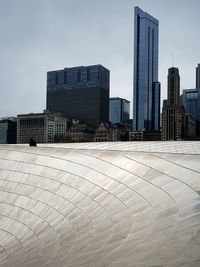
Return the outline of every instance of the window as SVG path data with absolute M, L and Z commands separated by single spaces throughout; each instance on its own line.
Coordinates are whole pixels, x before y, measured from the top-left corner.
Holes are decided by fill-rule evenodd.
M 68 77 L 66 76 L 68 75 L 67 71 L 64 71 L 64 84 L 67 84 L 68 81 L 67 80 Z
M 78 69 L 77 81 L 80 82 L 81 82 L 81 69 Z
M 87 82 L 90 81 L 90 68 L 87 68 Z

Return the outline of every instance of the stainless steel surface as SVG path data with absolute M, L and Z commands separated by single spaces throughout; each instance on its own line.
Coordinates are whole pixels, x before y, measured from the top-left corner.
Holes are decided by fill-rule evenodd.
M 79 266 L 90 267 L 155 266 L 200 266 L 200 142 L 118 142 L 114 143 L 92 143 L 40 145 L 36 148 L 20 145 L 0 145 L 0 266 L 19 267 L 45 266 L 52 267 L 75 267 Z

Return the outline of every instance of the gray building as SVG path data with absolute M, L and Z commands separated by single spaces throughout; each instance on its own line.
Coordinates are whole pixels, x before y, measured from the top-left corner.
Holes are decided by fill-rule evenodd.
M 158 81 L 158 38 L 159 24 L 158 20 L 153 17 L 147 13 L 142 11 L 139 7 L 135 7 L 134 30 L 134 69 L 133 100 L 133 131 L 139 131 L 156 132 L 160 130 L 160 84 Z
M 14 117 L 10 117 L 6 118 L 2 118 L 0 121 L 0 144 L 15 144 L 17 140 L 16 141 L 17 133 L 17 119 Z
M 115 123 L 125 123 L 129 120 L 130 112 L 130 101 L 127 100 L 122 98 L 117 97 L 113 97 L 109 99 L 109 121 L 114 124 Z
M 71 118 L 75 118 L 81 120 L 86 124 L 94 128 L 97 128 L 101 121 L 108 122 L 109 120 L 109 99 L 110 77 L 110 71 L 101 65 L 85 66 L 66 68 L 61 70 L 51 71 L 47 73 L 47 101 L 46 106 L 48 110 L 62 113 L 66 117 Z
M 198 64 L 196 68 L 196 88 L 200 88 L 200 64 Z
M 45 143 L 54 142 L 55 137 L 64 140 L 69 123 L 67 118 L 62 117 L 61 114 L 49 112 L 49 111 L 45 109 L 43 113 L 38 113 L 22 114 L 17 116 L 17 143 L 29 143 L 31 137 L 32 138 L 37 142 L 35 143 Z
M 162 127 L 161 138 L 163 141 L 170 140 L 180 140 L 183 138 L 184 134 L 185 113 L 184 108 L 180 103 L 180 79 L 179 72 L 178 68 L 171 67 L 168 71 L 168 99 L 163 101 L 162 118 Z

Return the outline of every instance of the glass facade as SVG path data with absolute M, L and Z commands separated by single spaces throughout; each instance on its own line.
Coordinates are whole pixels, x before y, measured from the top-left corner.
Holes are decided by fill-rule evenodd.
M 158 123 L 160 119 L 160 84 L 158 87 L 158 32 L 159 24 L 158 20 L 154 18 L 147 13 L 142 11 L 139 7 L 135 7 L 134 35 L 134 69 L 133 100 L 133 131 L 146 131 L 153 132 L 158 130 Z
M 130 112 L 130 101 L 117 97 L 113 98 L 110 98 L 109 101 L 109 121 L 114 124 L 115 123 L 124 123 L 128 121 L 129 120 Z
M 83 120 L 85 124 L 94 128 L 97 128 L 100 123 L 109 121 L 109 94 L 110 74 L 109 70 L 104 67 L 100 65 L 94 65 L 85 67 L 83 66 L 78 67 L 66 68 L 62 70 L 51 71 L 47 73 L 47 104 L 46 106 L 47 110 L 58 112 L 62 113 L 65 117 L 78 119 Z
M 183 91 L 183 104 L 186 111 L 188 113 L 192 114 L 195 119 L 200 121 L 200 89 L 186 89 L 184 90 Z
M 0 144 L 15 144 L 16 142 L 17 128 L 17 124 L 15 120 L 6 119 L 2 119 L 1 121 L 0 119 Z

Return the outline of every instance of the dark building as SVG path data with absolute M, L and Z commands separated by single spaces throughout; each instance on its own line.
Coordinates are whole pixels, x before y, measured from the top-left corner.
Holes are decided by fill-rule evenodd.
M 138 7 L 135 7 L 134 32 L 134 73 L 133 96 L 133 131 L 139 131 L 156 132 L 160 131 L 160 84 L 158 81 L 158 41 L 159 21 L 147 13 L 143 11 Z
M 115 123 L 125 123 L 129 120 L 130 112 L 130 101 L 127 100 L 122 98 L 117 97 L 113 97 L 109 99 L 109 121 L 114 124 Z
M 195 119 L 200 121 L 200 88 L 198 89 L 187 89 L 183 90 L 183 97 L 182 95 L 183 103 L 184 107 L 187 113 L 191 114 Z
M 161 138 L 163 141 L 168 140 L 181 140 L 184 136 L 184 128 L 185 112 L 184 108 L 180 103 L 180 79 L 179 72 L 178 68 L 171 67 L 168 71 L 168 99 L 163 101 L 162 118 L 162 131 Z
M 109 94 L 110 74 L 109 70 L 104 67 L 100 65 L 94 65 L 92 66 L 86 66 L 67 68 L 61 70 L 51 71 L 47 73 L 47 101 L 46 106 L 48 110 L 62 113 L 66 117 L 71 118 L 75 118 L 81 120 L 86 124 L 94 128 L 97 128 L 101 121 L 108 122 L 109 120 Z
M 198 64 L 196 68 L 196 88 L 200 88 L 200 64 Z
M 16 144 L 17 134 L 17 119 L 13 117 L 9 118 L 2 118 L 0 121 L 0 144 Z

